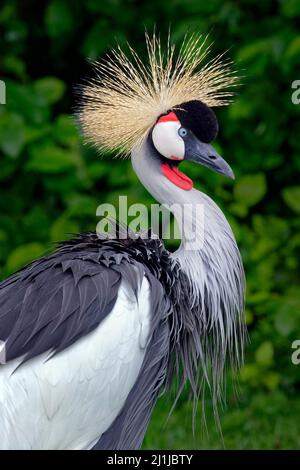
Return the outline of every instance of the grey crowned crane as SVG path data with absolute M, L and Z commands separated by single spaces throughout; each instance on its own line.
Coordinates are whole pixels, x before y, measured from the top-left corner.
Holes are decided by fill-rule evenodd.
M 220 56 L 202 65 L 208 50 L 203 40 L 191 35 L 177 52 L 169 41 L 164 54 L 157 36 L 146 39 L 149 62 L 146 66 L 131 47 L 129 58 L 119 47 L 103 62 L 96 64 L 97 78 L 83 87 L 83 98 L 79 113 L 81 127 L 88 141 L 105 150 L 131 155 L 133 168 L 142 184 L 160 202 L 171 206 L 181 228 L 181 246 L 171 254 L 157 237 L 151 235 L 147 238 L 134 234 L 113 239 L 86 233 L 61 243 L 51 255 L 35 261 L 0 284 L 0 449 L 136 449 L 141 446 L 154 406 L 159 396 L 176 376 L 179 395 L 185 384 L 189 384 L 196 403 L 205 385 L 209 386 L 214 407 L 222 396 L 222 377 L 227 362 L 235 369 L 242 362 L 245 333 L 244 318 L 244 274 L 240 254 L 232 231 L 222 212 L 207 195 L 193 188 L 193 182 L 177 168 L 182 160 L 191 160 L 233 179 L 233 171 L 211 145 L 218 132 L 218 123 L 212 107 L 228 104 L 230 95 L 229 87 L 236 84 L 237 78 L 230 65 Z M 203 209 L 203 223 L 199 230 L 194 209 L 198 203 Z

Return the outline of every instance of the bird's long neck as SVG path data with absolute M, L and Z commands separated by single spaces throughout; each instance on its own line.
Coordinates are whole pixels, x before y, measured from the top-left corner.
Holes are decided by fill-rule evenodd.
M 177 360 L 183 365 L 184 375 L 191 383 L 194 391 L 198 389 L 198 371 L 203 370 L 207 381 L 211 383 L 214 401 L 218 395 L 227 356 L 233 365 L 239 364 L 242 359 L 245 334 L 243 315 L 244 307 L 244 273 L 240 255 L 231 228 L 218 206 L 205 194 L 194 189 L 186 191 L 176 186 L 164 176 L 161 170 L 161 160 L 148 141 L 143 147 L 132 152 L 132 162 L 134 170 L 145 187 L 159 202 L 173 206 L 172 210 L 182 231 L 182 241 L 178 250 L 169 257 L 181 266 L 180 273 L 175 275 L 173 288 L 179 295 L 172 318 L 175 347 Z M 177 341 L 177 336 L 182 339 Z
M 149 142 L 145 142 L 142 147 L 132 152 L 132 162 L 134 170 L 144 186 L 160 203 L 169 205 L 181 230 L 181 246 L 170 256 L 178 261 L 192 283 L 195 299 L 204 298 L 204 292 L 212 291 L 212 297 L 223 295 L 221 291 L 227 292 L 223 297 L 228 297 L 228 303 L 234 304 L 234 308 L 242 309 L 243 299 L 243 280 L 244 276 L 240 256 L 233 233 L 223 213 L 213 201 L 205 194 L 195 189 L 186 191 L 178 187 L 164 176 L 161 170 L 161 160 Z

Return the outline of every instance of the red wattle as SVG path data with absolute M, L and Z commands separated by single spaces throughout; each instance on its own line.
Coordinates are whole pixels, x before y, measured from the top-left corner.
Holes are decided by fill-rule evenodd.
M 164 176 L 168 178 L 172 183 L 184 190 L 188 191 L 192 189 L 193 187 L 193 182 L 188 176 L 181 172 L 178 168 L 167 163 L 162 163 L 161 165 L 161 169 Z

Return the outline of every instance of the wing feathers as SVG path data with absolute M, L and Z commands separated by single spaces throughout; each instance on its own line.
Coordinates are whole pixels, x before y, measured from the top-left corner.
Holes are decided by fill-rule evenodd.
M 24 362 L 33 357 L 47 351 L 51 351 L 55 354 L 68 347 L 82 336 L 87 334 L 99 325 L 112 309 L 115 304 L 121 281 L 126 284 L 128 296 L 131 292 L 136 302 L 145 273 L 150 274 L 147 267 L 133 258 L 125 251 L 120 251 L 119 242 L 111 241 L 109 248 L 105 244 L 96 247 L 92 242 L 88 244 L 71 242 L 49 257 L 39 260 L 0 284 L 0 340 L 6 343 L 6 361 L 22 356 Z M 150 263 L 151 250 L 147 248 L 145 254 Z M 141 335 L 141 345 L 146 346 L 146 337 Z M 154 295 L 160 297 L 162 292 L 157 293 L 157 289 L 153 289 Z
M 69 442 L 69 433 L 65 433 L 60 439 L 59 448 L 86 448 L 87 442 L 82 436 L 86 433 L 94 437 L 89 447 L 97 443 L 96 448 L 139 448 L 153 407 L 166 376 L 169 346 L 168 314 L 170 308 L 165 291 L 156 277 L 162 249 L 158 241 L 142 241 L 124 242 L 123 247 L 120 241 L 101 242 L 93 234 L 85 237 L 70 241 L 49 257 L 39 260 L 0 284 L 0 377 L 6 385 L 5 367 L 18 367 L 18 373 L 10 375 L 12 382 L 24 370 L 25 380 L 19 388 L 11 383 L 13 397 L 18 395 L 22 403 L 35 403 L 41 393 L 43 413 L 37 418 L 34 413 L 28 414 L 29 426 L 36 419 L 35 428 L 46 431 L 34 431 L 28 440 L 23 439 L 24 429 L 18 426 L 15 418 L 6 414 L 0 415 L 1 426 L 13 426 L 16 440 L 21 440 L 24 448 L 30 448 L 33 442 L 47 442 L 46 448 L 57 448 L 57 438 L 52 428 L 46 430 L 43 420 L 46 415 L 46 423 L 56 421 L 60 430 L 65 430 L 66 418 L 72 414 L 78 434 L 75 440 Z M 41 360 L 38 356 L 44 353 L 42 365 L 32 376 L 32 365 Z M 6 389 L 0 387 L 0 409 L 5 402 Z M 91 338 L 101 330 L 101 343 L 92 343 Z M 38 381 L 39 390 L 27 390 L 27 385 Z M 57 363 L 64 364 L 58 379 Z M 8 441 L 3 441 L 4 448 L 14 438 L 11 433 Z M 71 400 L 66 392 L 66 388 L 73 395 Z M 85 364 L 80 364 L 84 355 Z M 80 413 L 82 406 L 86 412 Z M 91 409 L 91 402 L 96 408 Z

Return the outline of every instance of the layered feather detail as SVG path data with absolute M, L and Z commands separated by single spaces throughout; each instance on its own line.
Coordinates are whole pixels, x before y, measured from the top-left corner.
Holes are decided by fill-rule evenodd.
M 186 36 L 181 46 L 178 50 L 168 37 L 166 49 L 162 47 L 160 38 L 155 35 L 149 37 L 146 33 L 146 39 L 148 62 L 144 64 L 142 59 L 132 47 L 128 44 L 128 56 L 119 46 L 114 50 L 103 60 L 95 63 L 96 77 L 83 87 L 81 101 L 78 114 L 83 132 L 87 140 L 102 150 L 115 152 L 128 156 L 133 147 L 140 146 L 160 115 L 173 108 L 179 107 L 181 103 L 193 100 L 200 100 L 209 107 L 220 106 L 228 104 L 232 95 L 232 87 L 238 84 L 237 72 L 232 69 L 230 60 L 224 59 L 224 53 L 204 63 L 210 52 L 210 48 L 207 44 L 207 37 L 196 35 Z

